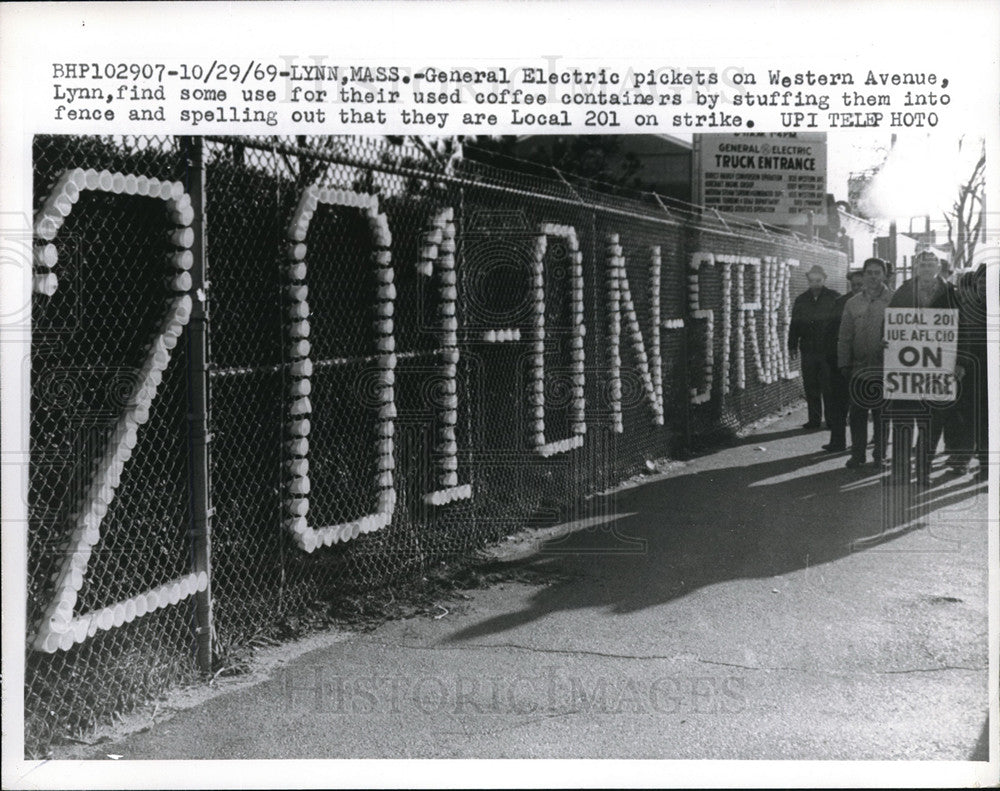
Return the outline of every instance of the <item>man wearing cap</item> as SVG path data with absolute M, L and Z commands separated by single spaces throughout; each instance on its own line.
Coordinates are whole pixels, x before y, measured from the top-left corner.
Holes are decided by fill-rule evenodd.
M 879 258 L 868 258 L 863 265 L 863 289 L 850 298 L 845 305 L 838 334 L 838 365 L 842 374 L 848 382 L 850 402 L 849 417 L 851 433 L 851 455 L 846 464 L 850 469 L 865 465 L 866 458 L 868 413 L 871 412 L 874 428 L 874 463 L 880 467 L 884 461 L 887 442 L 887 427 L 882 415 L 884 402 L 882 382 L 884 355 L 883 333 L 885 312 L 892 292 L 885 284 L 889 264 Z
M 898 483 L 909 483 L 911 478 L 910 461 L 914 422 L 917 427 L 916 458 L 916 476 L 919 485 L 926 488 L 930 485 L 931 464 L 946 421 L 954 419 L 954 404 L 945 405 L 919 400 L 897 400 L 892 402 L 889 412 L 892 424 L 893 460 L 893 480 Z M 941 262 L 931 250 L 925 250 L 914 258 L 914 276 L 906 281 L 894 292 L 888 307 L 950 309 L 957 309 L 959 305 L 954 287 L 940 277 Z M 956 370 L 956 375 L 959 379 L 965 371 Z
M 848 272 L 849 292 L 837 298 L 835 302 L 834 318 L 831 323 L 827 341 L 827 360 L 830 373 L 830 400 L 827 418 L 831 433 L 829 443 L 823 446 L 823 450 L 832 453 L 846 450 L 846 434 L 849 399 L 848 381 L 841 372 L 838 363 L 838 342 L 839 330 L 844 310 L 848 300 L 863 289 L 864 277 L 861 269 Z
M 808 430 L 820 429 L 825 409 L 828 424 L 830 419 L 830 373 L 826 346 L 835 314 L 835 304 L 839 293 L 825 286 L 826 274 L 821 266 L 812 266 L 806 275 L 809 288 L 794 301 L 789 329 L 788 345 L 790 353 L 801 350 L 801 370 L 808 411 L 808 422 L 802 427 Z

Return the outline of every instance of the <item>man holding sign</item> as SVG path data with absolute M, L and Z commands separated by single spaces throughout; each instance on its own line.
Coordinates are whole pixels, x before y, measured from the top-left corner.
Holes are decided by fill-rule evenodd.
M 894 294 L 886 311 L 885 334 L 886 347 L 883 390 L 885 398 L 891 402 L 889 412 L 892 421 L 893 463 L 893 481 L 907 484 L 911 479 L 911 456 L 913 425 L 917 424 L 916 473 L 918 483 L 925 488 L 930 485 L 931 464 L 945 422 L 958 394 L 957 382 L 963 372 L 956 365 L 958 337 L 958 305 L 953 286 L 940 278 L 940 262 L 932 251 L 923 251 L 914 260 L 915 277 L 904 282 Z

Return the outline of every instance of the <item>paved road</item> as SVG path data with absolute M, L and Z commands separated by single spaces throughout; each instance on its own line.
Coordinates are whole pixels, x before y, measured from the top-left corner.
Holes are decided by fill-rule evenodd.
M 735 446 L 701 458 L 649 482 L 593 501 L 589 528 L 550 542 L 539 553 L 511 564 L 546 581 L 542 584 L 508 582 L 468 593 L 468 600 L 443 601 L 439 615 L 389 623 L 369 633 L 351 635 L 290 661 L 254 688 L 222 695 L 119 742 L 101 745 L 94 757 L 157 758 L 586 757 L 758 759 L 985 759 L 987 710 L 987 562 L 986 486 L 939 471 L 929 496 L 907 500 L 869 473 L 843 469 L 844 458 L 815 453 L 827 435 L 798 431 L 803 416 L 795 413 Z

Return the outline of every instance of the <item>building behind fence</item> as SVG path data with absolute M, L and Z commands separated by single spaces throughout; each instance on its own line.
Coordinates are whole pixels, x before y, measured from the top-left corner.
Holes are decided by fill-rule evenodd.
M 403 145 L 355 139 L 47 137 L 34 143 L 35 268 L 33 308 L 28 616 L 25 710 L 28 755 L 40 755 L 59 737 L 81 733 L 184 679 L 314 603 L 404 579 L 557 514 L 643 469 L 647 460 L 684 455 L 695 442 L 756 420 L 797 398 L 802 389 L 785 343 L 792 299 L 805 288 L 805 270 L 820 263 L 837 287 L 847 269 L 843 254 L 787 234 L 649 200 L 612 197 L 569 182 L 517 175 L 466 161 L 442 165 Z

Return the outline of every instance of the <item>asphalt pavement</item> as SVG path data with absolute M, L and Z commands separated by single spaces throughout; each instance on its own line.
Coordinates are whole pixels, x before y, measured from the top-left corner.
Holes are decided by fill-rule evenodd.
M 884 484 L 878 470 L 845 470 L 846 456 L 818 452 L 828 434 L 802 431 L 803 414 L 795 412 L 730 446 L 590 501 L 586 514 L 525 553 L 523 536 L 511 543 L 509 580 L 442 601 L 432 614 L 384 624 L 371 632 L 331 635 L 319 648 L 273 667 L 261 683 L 222 694 L 129 736 L 88 749 L 86 757 L 135 759 L 254 758 L 567 758 L 985 760 L 987 724 L 987 488 L 972 476 L 953 477 L 938 465 L 932 488 L 923 494 Z

